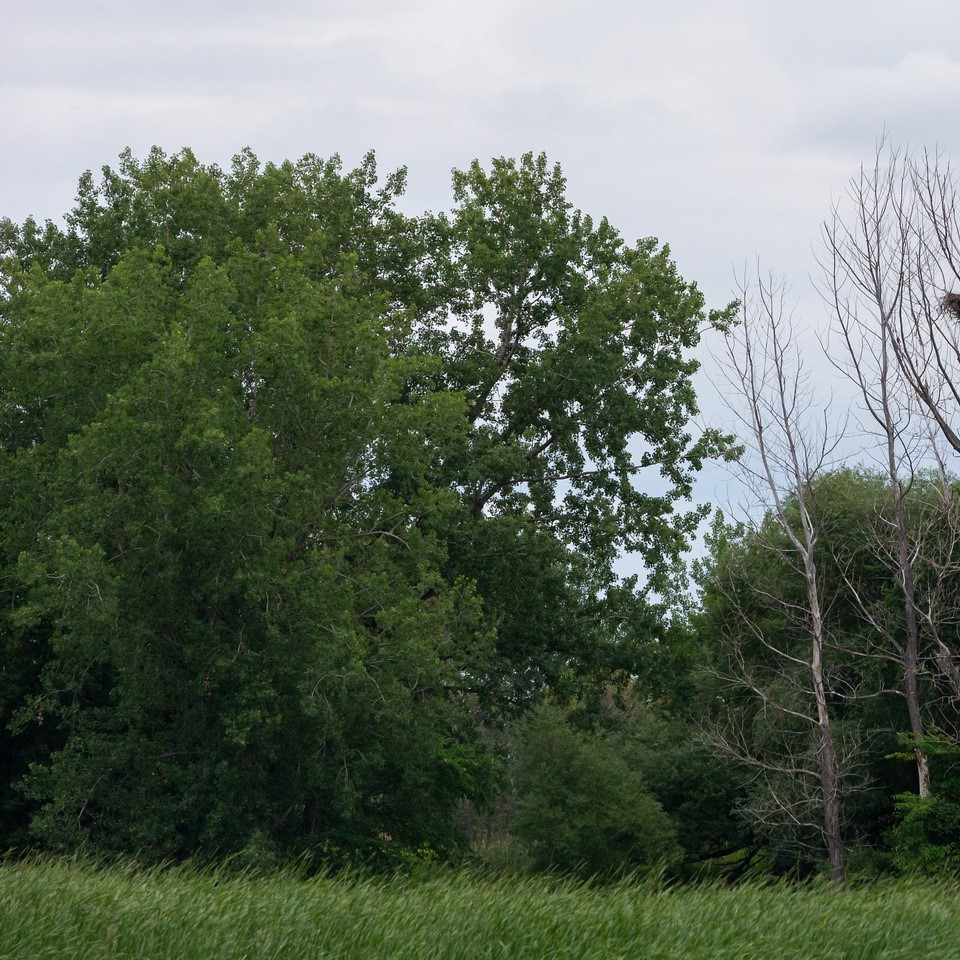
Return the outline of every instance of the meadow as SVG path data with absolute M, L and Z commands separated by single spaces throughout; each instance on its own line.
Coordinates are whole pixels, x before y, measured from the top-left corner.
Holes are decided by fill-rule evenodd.
M 386 958 L 579 958 L 658 958 L 762 960 L 960 958 L 960 901 L 956 887 L 917 881 L 834 888 L 827 885 L 665 888 L 651 883 L 624 883 L 608 887 L 534 880 L 485 880 L 461 874 L 423 880 L 266 877 L 180 869 L 96 868 L 76 862 L 44 861 L 0 865 L 0 957 L 30 960 L 77 958 L 222 958 L 226 960 Z

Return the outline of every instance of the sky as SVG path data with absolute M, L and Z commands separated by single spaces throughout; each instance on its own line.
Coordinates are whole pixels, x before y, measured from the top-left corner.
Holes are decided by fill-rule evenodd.
M 885 130 L 895 143 L 939 148 L 955 158 L 960 147 L 960 9 L 954 0 L 807 0 L 686 0 L 679 4 L 641 0 L 383 0 L 167 1 L 0 0 L 5 46 L 0 61 L 0 217 L 58 219 L 71 207 L 80 173 L 113 163 L 125 146 L 141 157 L 155 143 L 170 152 L 189 145 L 202 161 L 224 164 L 247 145 L 264 161 L 338 153 L 349 167 L 374 148 L 384 173 L 403 164 L 409 169 L 408 211 L 450 207 L 450 169 L 497 156 L 544 151 L 563 166 L 572 204 L 597 217 L 605 214 L 629 241 L 652 235 L 669 244 L 683 277 L 700 285 L 712 307 L 733 297 L 735 269 L 755 259 L 790 282 L 799 310 L 814 325 L 823 309 L 815 291 L 820 223 Z M 707 353 L 702 386 L 706 416 L 717 402 Z

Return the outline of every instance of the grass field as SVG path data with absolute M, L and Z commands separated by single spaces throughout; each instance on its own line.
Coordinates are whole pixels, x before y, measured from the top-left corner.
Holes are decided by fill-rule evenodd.
M 0 865 L 0 957 L 30 960 L 86 958 L 367 958 L 603 958 L 735 958 L 741 960 L 856 958 L 960 960 L 960 892 L 953 888 L 915 882 L 836 890 L 826 886 L 658 889 L 650 884 L 597 888 L 532 881 L 488 882 L 461 876 L 419 882 L 240 877 L 178 870 L 95 869 L 71 863 L 43 862 Z

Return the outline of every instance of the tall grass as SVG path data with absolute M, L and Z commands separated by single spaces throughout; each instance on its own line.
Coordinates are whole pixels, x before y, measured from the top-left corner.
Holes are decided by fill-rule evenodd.
M 827 886 L 659 889 L 652 885 L 623 884 L 604 888 L 534 881 L 484 881 L 460 875 L 426 881 L 263 878 L 181 870 L 96 869 L 75 863 L 38 862 L 0 865 L 0 958 L 81 958 L 246 958 L 418 958 L 651 958 L 785 960 L 960 958 L 960 901 L 955 890 L 928 883 L 890 883 L 839 890 Z

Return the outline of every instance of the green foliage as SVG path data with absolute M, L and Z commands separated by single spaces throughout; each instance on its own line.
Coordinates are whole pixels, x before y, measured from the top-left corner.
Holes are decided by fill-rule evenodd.
M 596 223 L 569 204 L 561 171 L 542 156 L 527 154 L 518 160 L 501 159 L 454 173 L 455 206 L 450 219 L 440 221 L 451 250 L 444 275 L 446 311 L 425 332 L 425 342 L 443 358 L 442 384 L 466 396 L 469 432 L 444 461 L 444 478 L 463 490 L 463 511 L 446 535 L 450 548 L 450 569 L 475 581 L 497 628 L 497 671 L 481 691 L 489 706 L 522 706 L 544 688 L 563 686 L 561 698 L 574 694 L 585 677 L 604 682 L 614 671 L 634 672 L 637 658 L 623 657 L 641 631 L 646 638 L 661 636 L 664 627 L 633 583 L 620 584 L 613 563 L 622 551 L 634 551 L 647 563 L 650 589 L 662 589 L 669 569 L 701 518 L 702 510 L 677 511 L 705 457 L 724 451 L 727 440 L 711 431 L 693 437 L 689 422 L 698 410 L 690 378 L 699 365 L 688 354 L 705 322 L 722 325 L 728 313 L 705 314 L 701 292 L 679 277 L 666 249 L 650 238 L 629 248 L 606 220 Z
M 924 743 L 931 769 L 931 778 L 934 788 L 932 795 L 923 798 L 911 793 L 900 794 L 895 799 L 897 822 L 890 836 L 895 866 L 904 873 L 919 873 L 939 876 L 960 874 L 960 746 L 941 735 L 930 735 Z M 901 755 L 901 759 L 912 759 L 912 753 Z M 901 738 L 901 744 L 908 746 L 906 738 Z
M 949 831 L 954 791 L 949 763 L 936 753 L 945 746 L 930 742 L 934 800 L 918 799 L 914 752 L 897 750 L 898 738 L 910 727 L 902 692 L 902 653 L 905 635 L 903 590 L 898 580 L 890 488 L 885 476 L 865 469 L 845 468 L 821 475 L 806 492 L 817 530 L 816 559 L 828 646 L 825 655 L 826 686 L 835 734 L 849 771 L 844 791 L 845 829 L 858 861 L 869 871 L 891 870 L 889 846 L 893 821 L 893 863 L 903 868 L 946 866 L 951 858 L 937 824 Z M 808 769 L 815 787 L 815 765 L 803 763 L 818 749 L 814 724 L 796 715 L 815 716 L 806 689 L 807 624 L 795 611 L 803 609 L 804 574 L 775 523 L 768 516 L 751 529 L 717 522 L 710 540 L 711 557 L 699 570 L 704 602 L 694 620 L 708 679 L 703 700 L 715 733 L 721 733 L 758 774 L 742 808 L 762 822 L 756 829 L 781 869 L 802 871 L 813 866 L 803 848 L 818 842 L 812 829 L 801 835 L 793 825 L 776 826 L 764 798 L 775 788 L 783 796 L 797 795 L 798 770 Z M 919 608 L 932 616 L 946 642 L 954 644 L 956 615 L 955 534 L 944 512 L 940 477 L 917 474 L 905 495 Z M 921 627 L 919 698 L 925 723 L 952 731 L 946 740 L 955 740 L 957 702 L 949 696 L 929 623 Z
M 641 779 L 604 739 L 573 730 L 558 711 L 545 706 L 537 709 L 522 725 L 517 740 L 512 776 L 516 810 L 510 825 L 511 832 L 529 847 L 535 866 L 541 869 L 557 869 L 589 876 L 624 874 L 641 868 L 669 864 L 679 856 L 673 825 Z
M 733 850 L 741 851 L 753 842 L 752 832 L 737 813 L 747 794 L 747 779 L 736 765 L 723 760 L 704 742 L 696 724 L 663 714 L 653 708 L 627 702 L 628 709 L 615 718 L 607 740 L 616 755 L 644 784 L 669 817 L 683 854 L 684 865 L 678 868 L 683 876 L 695 876 L 706 861 L 723 857 Z M 736 872 L 736 861 L 730 873 Z
M 934 795 L 922 798 L 914 794 L 900 794 L 895 809 L 900 821 L 893 832 L 895 863 L 900 870 L 934 875 L 955 874 L 960 870 L 960 802 Z
M 464 796 L 482 804 L 496 787 L 496 764 L 482 725 L 520 712 L 546 692 L 573 693 L 635 673 L 666 630 L 661 609 L 613 571 L 619 550 L 636 550 L 651 566 L 651 587 L 675 559 L 699 516 L 675 513 L 704 457 L 723 449 L 723 437 L 689 432 L 696 408 L 689 355 L 707 318 L 699 291 L 679 278 L 666 250 L 650 240 L 628 249 L 605 221 L 597 226 L 570 206 L 560 170 L 533 156 L 454 174 L 455 208 L 450 216 L 407 217 L 395 210 L 404 172 L 379 182 L 373 156 L 346 173 L 337 158 L 262 165 L 246 151 L 226 170 L 155 150 L 84 178 L 65 226 L 3 223 L 0 232 L 0 456 L 0 814 L 5 842 L 161 858 L 284 857 L 320 851 L 351 862 L 401 863 L 425 850 L 450 854 L 462 841 L 455 814 Z M 643 490 L 649 472 L 667 493 Z
M 489 636 L 471 583 L 442 580 L 443 545 L 415 523 L 421 512 L 445 509 L 453 494 L 438 489 L 397 495 L 388 484 L 393 474 L 419 475 L 462 430 L 463 399 L 450 392 L 410 392 L 436 363 L 393 345 L 407 323 L 359 264 L 360 231 L 378 232 L 375 198 L 359 203 L 373 170 L 340 179 L 335 164 L 263 169 L 248 157 L 228 176 L 199 167 L 187 154 L 168 160 L 156 152 L 141 166 L 126 158 L 95 192 L 85 180 L 79 207 L 46 275 L 23 251 L 9 261 L 3 340 L 6 480 L 24 494 L 4 516 L 6 573 L 13 610 L 4 642 L 11 649 L 41 642 L 51 649 L 10 696 L 16 731 L 28 736 L 41 722 L 54 731 L 22 784 L 33 809 L 32 834 L 50 848 L 141 852 L 150 857 L 216 856 L 243 849 L 260 836 L 291 852 L 343 834 L 361 846 L 389 834 L 401 845 L 454 843 L 451 812 L 464 793 L 483 792 L 485 759 L 449 686 L 482 663 Z M 350 231 L 322 193 L 335 187 L 356 209 Z M 331 215 L 351 252 L 330 248 Z M 97 265 L 67 262 L 70 250 Z

